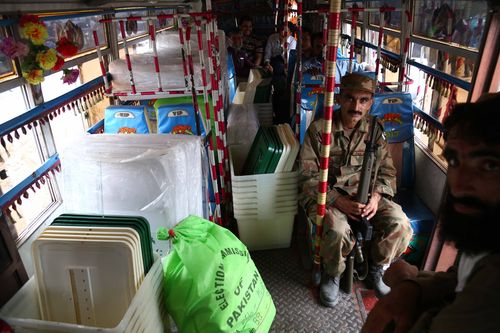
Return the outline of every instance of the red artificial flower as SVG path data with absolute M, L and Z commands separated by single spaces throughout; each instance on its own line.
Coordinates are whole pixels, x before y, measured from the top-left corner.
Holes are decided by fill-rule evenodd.
M 25 25 L 29 23 L 38 24 L 45 26 L 45 23 L 39 20 L 39 17 L 35 15 L 22 15 L 19 21 L 19 23 L 20 27 L 24 27 Z
M 77 46 L 66 37 L 64 36 L 57 41 L 57 45 L 56 50 L 65 58 L 73 57 L 73 56 L 77 54 L 78 50 Z
M 57 60 L 53 68 L 51 69 L 54 71 L 59 71 L 63 66 L 65 62 L 63 58 L 59 56 L 57 56 Z

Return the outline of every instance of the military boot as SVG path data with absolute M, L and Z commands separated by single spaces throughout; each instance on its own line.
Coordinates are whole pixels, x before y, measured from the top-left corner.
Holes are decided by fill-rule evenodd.
M 320 293 L 319 296 L 321 304 L 327 307 L 333 307 L 337 304 L 339 297 L 339 287 L 340 277 L 332 277 L 325 273 L 322 274 L 320 289 Z
M 377 297 L 380 298 L 385 295 L 389 293 L 391 289 L 384 283 L 382 279 L 384 272 L 383 266 L 379 265 L 371 265 L 367 276 L 365 280 L 365 284 L 366 284 L 368 288 L 374 289 Z

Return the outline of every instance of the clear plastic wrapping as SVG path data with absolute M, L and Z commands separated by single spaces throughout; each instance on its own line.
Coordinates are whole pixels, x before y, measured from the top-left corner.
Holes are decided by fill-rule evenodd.
M 181 48 L 178 31 L 162 32 L 157 35 L 157 49 L 160 68 L 162 86 L 164 90 L 184 89 L 185 86 Z M 143 53 L 131 55 L 132 69 L 134 77 L 134 82 L 138 90 L 148 91 L 157 89 L 157 80 L 154 68 L 153 55 L 152 49 L 150 51 Z M 109 67 L 109 71 L 112 76 L 114 91 L 130 91 L 130 77 L 125 59 L 117 59 L 110 63 Z M 194 78 L 195 86 L 202 87 L 201 72 L 201 68 L 198 51 L 197 35 L 192 33 L 190 44 L 192 52 L 195 77 Z M 225 41 L 224 31 L 219 31 L 219 45 L 222 74 L 223 81 L 227 79 L 227 69 Z M 208 57 L 207 50 L 206 35 L 203 34 L 205 62 L 208 76 Z
M 153 235 L 159 227 L 169 228 L 189 215 L 204 216 L 204 191 L 202 161 L 202 147 L 200 138 L 195 136 L 173 135 L 105 135 L 87 135 L 79 138 L 63 151 L 61 156 L 63 183 L 63 196 L 64 210 L 69 213 L 91 214 L 126 215 L 142 216 L 149 220 Z M 161 247 L 160 254 L 169 249 Z

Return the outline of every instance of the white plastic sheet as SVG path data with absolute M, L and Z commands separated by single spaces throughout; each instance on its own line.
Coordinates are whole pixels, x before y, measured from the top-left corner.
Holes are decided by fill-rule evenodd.
M 149 221 L 153 236 L 159 227 L 169 228 L 189 215 L 205 216 L 203 206 L 203 195 L 202 148 L 200 138 L 195 136 L 173 135 L 104 135 L 87 135 L 79 138 L 65 149 L 61 156 L 63 183 L 63 201 L 65 211 L 69 213 L 143 216 Z M 161 254 L 168 250 L 167 241 L 153 247 Z

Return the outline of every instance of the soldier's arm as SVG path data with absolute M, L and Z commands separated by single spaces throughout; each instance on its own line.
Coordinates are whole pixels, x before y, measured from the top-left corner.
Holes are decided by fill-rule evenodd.
M 396 192 L 396 170 L 393 163 L 391 155 L 388 149 L 388 145 L 384 135 L 381 134 L 378 143 L 379 145 L 377 162 L 379 165 L 377 176 L 374 187 L 374 191 L 384 196 L 393 197 Z

